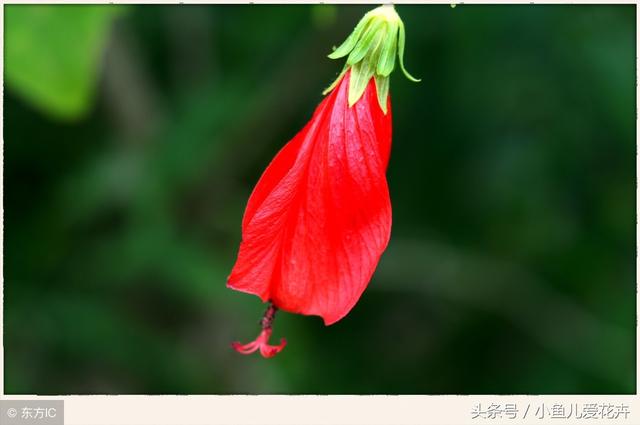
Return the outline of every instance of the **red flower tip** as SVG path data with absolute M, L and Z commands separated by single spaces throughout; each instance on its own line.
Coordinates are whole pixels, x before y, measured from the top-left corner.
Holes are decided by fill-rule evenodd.
M 259 350 L 261 354 L 264 358 L 269 358 L 274 356 L 281 351 L 286 345 L 286 339 L 282 337 L 279 345 L 270 345 L 268 342 L 272 332 L 272 329 L 263 329 L 257 338 L 253 341 L 244 345 L 237 341 L 232 343 L 231 345 L 233 349 L 242 354 L 250 354 Z
M 286 346 L 287 342 L 285 338 L 281 338 L 280 345 L 271 345 L 268 343 L 272 332 L 272 326 L 277 308 L 274 304 L 270 304 L 261 321 L 262 330 L 256 339 L 253 341 L 244 345 L 237 341 L 232 343 L 231 347 L 238 352 L 242 354 L 250 354 L 259 350 L 261 354 L 264 358 L 269 358 L 274 356 L 281 351 Z

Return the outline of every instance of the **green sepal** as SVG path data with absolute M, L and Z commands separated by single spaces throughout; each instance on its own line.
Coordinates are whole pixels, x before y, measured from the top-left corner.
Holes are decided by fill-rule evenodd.
M 385 26 L 385 22 L 378 20 L 379 21 L 372 22 L 347 59 L 347 64 L 352 65 L 363 59 L 368 52 L 372 52 L 374 48 L 378 43 L 380 38 L 384 35 L 383 27 Z
M 385 115 L 387 114 L 387 100 L 389 89 L 389 76 L 374 75 L 375 80 L 377 95 L 378 102 L 382 110 Z
M 388 76 L 393 70 L 395 63 L 397 41 L 397 37 L 395 35 L 398 31 L 398 24 L 395 22 L 389 22 L 388 36 L 384 38 L 383 44 L 381 48 L 380 57 L 377 66 L 377 74 L 384 76 Z
M 361 35 L 366 28 L 370 20 L 369 19 L 371 12 L 368 12 L 358 23 L 354 30 L 344 42 L 330 54 L 327 56 L 331 59 L 338 59 L 347 55 L 351 52 L 356 45 Z
M 405 28 L 403 23 L 392 5 L 383 5 L 368 12 L 359 22 L 354 30 L 344 42 L 328 56 L 334 60 L 348 55 L 345 66 L 337 78 L 322 94 L 326 94 L 333 90 L 341 80 L 350 68 L 351 74 L 348 91 L 348 100 L 349 106 L 353 106 L 362 96 L 372 77 L 375 79 L 378 101 L 381 108 L 386 115 L 387 111 L 387 101 L 389 89 L 389 77 L 395 66 L 397 53 L 402 72 L 410 80 L 416 82 L 421 81 L 409 74 L 404 65 Z
M 403 22 L 399 19 L 399 24 L 398 47 L 398 53 L 400 65 L 401 70 L 406 77 L 410 80 L 414 82 L 420 82 L 421 80 L 414 77 L 405 69 L 403 60 L 405 43 L 405 31 Z
M 371 61 L 369 56 L 366 56 L 363 60 L 353 65 L 352 66 L 350 79 L 349 83 L 348 100 L 349 107 L 353 106 L 360 98 L 363 94 L 369 82 L 375 71 L 375 64 Z
M 327 87 L 321 94 L 325 95 L 332 91 L 338 84 L 345 74 L 349 68 L 349 67 L 346 63 L 338 76 L 329 87 Z

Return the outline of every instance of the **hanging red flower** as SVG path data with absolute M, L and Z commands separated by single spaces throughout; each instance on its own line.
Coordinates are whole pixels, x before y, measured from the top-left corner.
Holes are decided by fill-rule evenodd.
M 381 6 L 365 15 L 347 40 L 328 57 L 335 59 L 349 55 L 344 70 L 326 92 L 330 94 L 320 103 L 309 122 L 276 156 L 264 172 L 249 199 L 242 223 L 242 241 L 237 261 L 228 279 L 228 287 L 255 295 L 271 303 L 261 322 L 262 331 L 256 340 L 248 344 L 232 343 L 233 348 L 246 355 L 258 350 L 265 357 L 272 357 L 285 347 L 286 339 L 276 346 L 268 344 L 276 309 L 308 315 L 319 315 L 328 326 L 343 318 L 354 306 L 367 286 L 389 240 L 391 225 L 391 204 L 385 175 L 391 147 L 391 113 L 388 78 L 394 66 L 397 49 L 401 68 L 410 79 L 418 81 L 406 73 L 403 66 L 404 34 L 403 24 L 392 6 Z

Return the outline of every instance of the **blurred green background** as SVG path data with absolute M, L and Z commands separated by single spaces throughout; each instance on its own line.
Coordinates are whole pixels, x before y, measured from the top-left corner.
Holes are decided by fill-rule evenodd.
M 69 394 L 100 393 L 331 393 L 635 393 L 635 6 L 458 5 L 397 6 L 407 28 L 406 65 L 422 82 L 414 85 L 396 71 L 391 83 L 394 118 L 394 143 L 388 175 L 394 212 L 392 240 L 368 289 L 348 317 L 326 328 L 320 318 L 279 313 L 273 337 L 286 336 L 290 344 L 274 359 L 239 355 L 229 348 L 230 341 L 254 339 L 264 307 L 258 298 L 226 289 L 225 280 L 237 255 L 242 214 L 251 189 L 272 157 L 306 122 L 343 63 L 325 58 L 371 7 L 318 5 L 148 6 L 12 6 L 5 6 L 4 194 L 4 336 L 6 393 Z

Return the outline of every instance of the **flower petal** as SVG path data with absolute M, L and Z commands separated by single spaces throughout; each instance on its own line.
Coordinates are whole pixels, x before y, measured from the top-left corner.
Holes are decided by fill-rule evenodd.
M 385 115 L 379 106 L 373 78 L 368 84 L 362 97 L 350 108 L 347 103 L 350 71 L 337 86 L 322 102 L 305 128 L 281 150 L 262 176 L 250 198 L 243 221 L 243 237 L 237 262 L 228 281 L 228 287 L 257 295 L 265 301 L 269 299 L 281 309 L 297 313 L 322 316 L 328 326 L 346 315 L 355 304 L 366 287 L 389 240 L 391 221 L 391 207 L 385 174 L 388 161 L 391 141 L 391 111 Z

